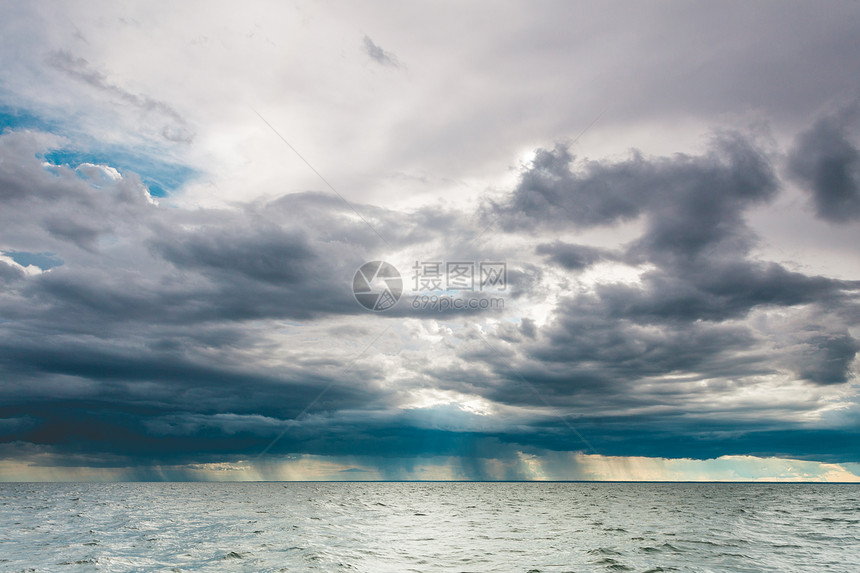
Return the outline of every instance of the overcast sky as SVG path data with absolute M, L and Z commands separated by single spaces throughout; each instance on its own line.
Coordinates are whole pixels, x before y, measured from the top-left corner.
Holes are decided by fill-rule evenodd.
M 0 2 L 0 480 L 55 479 L 691 479 L 860 480 L 860 358 L 860 5 L 856 2 L 493 2 L 399 2 Z M 402 293 L 392 277 L 369 276 L 371 293 L 401 295 L 394 307 L 368 310 L 354 294 L 356 271 L 370 261 L 386 261 L 401 274 Z M 473 289 L 455 282 L 447 263 L 474 269 Z M 503 282 L 481 284 L 481 264 L 504 266 Z

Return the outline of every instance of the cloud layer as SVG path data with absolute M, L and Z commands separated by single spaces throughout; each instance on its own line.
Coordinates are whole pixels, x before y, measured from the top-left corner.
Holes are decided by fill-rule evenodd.
M 560 24 L 563 6 L 550 18 L 507 6 L 523 23 L 516 30 L 477 26 L 470 13 L 446 25 L 476 26 L 485 43 L 458 36 L 456 48 L 426 48 L 432 29 L 415 39 L 393 23 L 406 21 L 396 9 L 388 24 L 365 28 L 300 4 L 304 18 L 278 13 L 297 34 L 315 30 L 330 40 L 350 31 L 349 42 L 319 46 L 309 60 L 270 56 L 267 42 L 285 42 L 257 17 L 212 37 L 222 17 L 216 9 L 185 36 L 147 19 L 138 8 L 110 16 L 132 46 L 114 54 L 114 27 L 104 38 L 88 17 L 74 35 L 40 7 L 13 11 L 17 23 L 41 22 L 45 45 L 27 56 L 33 67 L 14 65 L 0 89 L 0 452 L 0 480 L 32 475 L 73 475 L 232 479 L 350 475 L 446 479 L 852 479 L 858 435 L 857 369 L 860 346 L 860 265 L 844 256 L 860 238 L 860 149 L 850 73 L 833 74 L 824 64 L 857 67 L 833 42 L 852 31 L 850 22 L 797 7 L 784 16 L 790 28 L 816 16 L 835 28 L 794 48 L 796 63 L 843 98 L 825 102 L 807 84 L 776 90 L 760 71 L 788 66 L 763 43 L 783 36 L 765 17 L 771 9 L 734 7 L 761 33 L 744 35 L 706 8 L 666 7 L 666 14 L 577 39 Z M 505 289 L 421 291 L 413 285 L 413 266 L 426 262 L 506 263 Z M 353 299 L 353 275 L 363 262 L 387 260 L 401 272 L 406 290 L 395 309 L 369 313 Z M 622 56 L 605 53 L 587 67 L 572 56 L 632 26 L 630 78 L 611 72 Z M 595 102 L 620 82 L 640 94 L 593 125 L 570 107 Z M 699 29 L 713 18 L 737 40 L 738 54 L 716 38 L 708 51 L 668 23 L 672 15 Z M 139 29 L 163 37 L 182 65 L 149 55 L 133 59 Z M 421 296 L 501 301 L 489 308 L 419 306 Z M 581 95 L 556 72 L 564 66 L 595 82 L 590 95 Z M 3 62 L 31 42 L 19 34 L 0 41 Z M 816 266 L 817 251 L 840 260 L 839 274 Z M 212 94 L 246 101 L 242 114 L 209 99 Z M 253 54 L 271 66 L 271 78 L 244 64 Z M 193 46 L 223 50 L 221 68 Z M 669 30 L 677 46 L 670 51 L 652 38 Z M 655 123 L 668 126 L 663 139 L 642 135 Z M 184 90 L 166 79 L 189 69 Z M 606 23 L 610 13 L 594 10 L 582 17 Z M 641 59 L 642 46 L 652 46 L 656 63 Z M 240 86 L 253 80 L 263 86 L 254 96 Z

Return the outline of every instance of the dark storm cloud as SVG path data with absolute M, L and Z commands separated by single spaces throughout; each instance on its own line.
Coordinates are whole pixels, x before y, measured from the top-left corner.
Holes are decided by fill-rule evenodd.
M 599 163 L 589 164 L 587 173 L 582 177 L 570 171 L 574 157 L 565 145 L 557 145 L 553 150 L 539 149 L 536 153 L 531 168 L 522 174 L 519 184 L 507 202 L 500 205 L 493 205 L 493 215 L 506 230 L 531 229 L 539 223 L 556 227 L 573 224 L 587 226 L 606 224 L 637 217 L 653 192 L 651 186 L 641 183 L 639 178 L 645 176 L 652 178 L 651 166 L 638 157 L 625 164 L 614 165 L 608 170 Z
M 256 229 L 251 232 L 224 232 L 218 229 L 191 234 L 186 237 L 174 237 L 171 242 L 159 239 L 153 241 L 154 249 L 167 260 L 183 268 L 201 269 L 215 273 L 238 273 L 251 280 L 279 284 L 295 284 L 311 271 L 311 265 L 317 258 L 302 236 L 286 233 L 278 227 L 265 231 Z
M 281 420 L 294 418 L 328 386 L 327 392 L 316 403 L 317 409 L 337 411 L 377 401 L 354 376 L 373 375 L 366 366 L 344 374 L 336 365 L 304 364 L 300 355 L 287 366 L 279 356 L 271 356 L 278 366 L 261 367 L 244 354 L 267 344 L 246 321 L 359 313 L 349 288 L 349 278 L 364 257 L 362 249 L 373 242 L 363 224 L 346 216 L 342 201 L 311 193 L 248 206 L 238 210 L 180 210 L 155 206 L 134 174 L 122 176 L 98 166 L 58 167 L 43 164 L 38 156 L 61 140 L 35 132 L 5 132 L 0 139 L 0 181 L 2 246 L 13 260 L 34 260 L 35 253 L 57 253 L 51 260 L 63 260 L 45 273 L 30 274 L 10 261 L 0 259 L 0 338 L 1 418 L 31 420 L 7 429 L 4 441 L 23 440 L 71 451 L 153 456 L 157 450 L 176 451 L 261 448 L 279 431 Z M 172 423 L 195 430 L 180 436 L 162 431 Z M 220 415 L 203 426 L 176 422 Z M 248 422 L 238 430 L 235 415 Z
M 860 148 L 855 137 L 851 136 L 852 130 L 856 136 L 858 121 L 858 103 L 819 120 L 808 130 L 800 134 L 796 139 L 789 161 L 790 170 L 810 194 L 817 214 L 820 218 L 837 223 L 846 223 L 860 218 Z
M 615 224 L 638 217 L 644 230 L 640 236 L 615 251 L 558 241 L 538 245 L 536 253 L 574 273 L 601 260 L 644 266 L 639 283 L 610 282 L 597 283 L 590 292 L 572 292 L 559 301 L 551 321 L 525 340 L 501 327 L 492 336 L 501 352 L 493 352 L 477 341 L 464 345 L 459 352 L 465 362 L 484 361 L 505 383 L 483 389 L 483 395 L 502 403 L 570 407 L 587 417 L 652 407 L 673 408 L 696 401 L 696 382 L 708 380 L 708 393 L 715 398 L 748 380 L 784 373 L 816 385 L 843 384 L 852 378 L 851 366 L 860 347 L 846 327 L 857 324 L 856 305 L 860 283 L 804 274 L 750 256 L 758 238 L 745 219 L 745 211 L 772 200 L 779 186 L 769 158 L 739 134 L 717 137 L 704 155 L 648 159 L 638 153 L 625 162 L 586 162 L 574 168 L 574 158 L 564 146 L 539 151 L 510 197 L 493 205 L 486 217 L 512 232 L 531 233 L 545 225 L 560 231 Z M 746 322 L 752 312 L 776 309 L 793 312 L 798 308 L 817 309 L 791 326 L 799 334 L 787 342 L 781 334 L 761 330 Z M 693 432 L 692 426 L 680 425 L 677 433 Z M 673 382 L 678 375 L 689 382 Z
M 289 424 L 295 425 L 296 441 L 312 434 L 324 434 L 327 422 L 308 428 L 293 420 L 316 398 L 316 412 L 351 410 L 358 404 L 375 404 L 379 399 L 378 391 L 358 382 L 341 369 L 311 368 L 298 364 L 264 369 L 231 354 L 235 348 L 253 346 L 252 335 L 234 331 L 201 333 L 199 324 L 194 332 L 178 333 L 176 329 L 140 331 L 120 339 L 98 341 L 90 336 L 86 344 L 73 342 L 67 332 L 36 340 L 4 340 L 0 348 L 0 375 L 6 380 L 0 399 L 0 418 L 15 420 L 26 418 L 26 423 L 6 424 L 1 441 L 39 443 L 63 454 L 96 454 L 121 459 L 123 464 L 211 459 L 237 451 L 245 455 L 257 454 Z
M 15 267 L 0 260 L 0 282 L 6 283 L 22 279 L 24 276 L 24 271 L 17 267 Z
M 597 286 L 597 297 L 589 306 L 600 306 L 607 319 L 628 319 L 647 322 L 671 320 L 689 321 L 737 318 L 762 305 L 789 306 L 814 302 L 825 304 L 842 300 L 844 291 L 857 291 L 860 283 L 810 276 L 787 270 L 782 265 L 750 259 L 749 254 L 758 239 L 744 219 L 745 211 L 776 196 L 777 179 L 766 156 L 739 135 L 718 137 L 705 155 L 647 159 L 637 154 L 630 160 L 618 163 L 587 162 L 578 173 L 572 170 L 573 158 L 565 147 L 539 151 L 533 165 L 524 174 L 508 201 L 493 206 L 500 225 L 512 230 L 533 228 L 546 223 L 560 229 L 612 224 L 635 216 L 644 218 L 644 233 L 616 253 L 593 247 L 556 242 L 538 245 L 536 252 L 570 270 L 579 270 L 599 260 L 623 260 L 629 263 L 656 267 L 643 273 L 641 286 L 608 283 Z
M 686 401 L 696 395 L 696 387 L 679 388 L 671 382 L 659 382 L 662 376 L 684 373 L 692 379 L 745 377 L 772 373 L 773 368 L 765 351 L 757 349 L 759 341 L 752 331 L 740 325 L 715 325 L 699 323 L 670 327 L 656 327 L 638 324 L 634 321 L 607 318 L 599 309 L 588 309 L 586 303 L 571 303 L 559 310 L 559 322 L 543 328 L 535 341 L 524 341 L 519 348 L 520 353 L 482 353 L 479 345 L 473 346 L 479 351 L 463 355 L 468 360 L 480 359 L 491 365 L 495 374 L 506 382 L 485 389 L 486 396 L 502 403 L 538 406 L 547 403 L 557 407 L 571 407 L 582 416 L 612 416 L 632 408 L 656 406 L 664 401 Z
M 639 415 L 635 420 L 606 418 L 595 420 L 578 418 L 573 422 L 578 431 L 591 443 L 595 450 L 606 456 L 637 456 L 654 457 L 656 451 L 669 458 L 709 459 L 727 455 L 748 455 L 822 461 L 839 463 L 856 460 L 856 449 L 853 445 L 860 436 L 856 427 L 834 428 L 799 427 L 789 423 L 764 423 L 746 420 L 740 429 L 737 422 L 727 421 L 714 422 L 704 417 L 698 418 L 695 424 L 680 417 Z M 516 436 L 532 447 L 560 451 L 580 450 L 589 451 L 581 439 L 572 432 L 555 430 L 556 424 L 548 421 L 546 427 L 528 437 Z M 510 440 L 512 436 L 502 436 L 502 440 Z
M 860 291 L 860 282 L 837 280 L 791 272 L 777 264 L 748 261 L 733 261 L 721 262 L 717 260 L 710 264 L 704 261 L 698 261 L 678 267 L 672 266 L 644 273 L 642 286 L 630 286 L 622 284 L 607 284 L 598 287 L 599 303 L 608 317 L 615 319 L 625 318 L 645 323 L 673 321 L 690 322 L 701 320 L 718 321 L 743 317 L 754 308 L 768 305 L 787 306 L 812 303 L 835 304 L 844 299 L 843 291 Z
M 491 206 L 491 211 L 485 215 L 489 221 L 497 220 L 505 230 L 531 229 L 541 225 L 549 225 L 555 228 L 600 226 L 633 219 L 644 213 L 648 214 L 652 224 L 648 236 L 654 248 L 667 248 L 700 250 L 705 246 L 732 239 L 740 240 L 739 246 L 745 247 L 749 237 L 743 236 L 739 217 L 744 208 L 775 196 L 777 185 L 770 161 L 749 141 L 736 133 L 715 137 L 709 153 L 699 156 L 678 155 L 671 158 L 647 158 L 636 152 L 630 160 L 619 162 L 588 161 L 577 171 L 573 170 L 575 158 L 565 145 L 557 145 L 553 150 L 539 149 L 530 167 L 523 173 L 515 190 L 507 200 Z
M 552 243 L 544 243 L 537 246 L 535 250 L 536 254 L 547 256 L 548 260 L 568 270 L 575 271 L 582 270 L 600 261 L 617 259 L 617 255 L 608 250 L 590 246 L 564 243 L 560 241 Z
M 0 212 L 5 252 L 48 253 L 64 263 L 39 275 L 0 259 L 0 375 L 4 380 L 0 413 L 3 442 L 31 443 L 74 461 L 100 455 L 103 464 L 173 463 L 233 460 L 260 452 L 280 434 L 271 454 L 494 456 L 526 451 L 589 449 L 567 424 L 577 428 L 600 453 L 703 457 L 728 453 L 776 452 L 797 455 L 805 452 L 791 422 L 774 423 L 775 417 L 802 417 L 809 404 L 756 405 L 767 420 L 754 421 L 730 399 L 762 378 L 782 375 L 816 389 L 848 382 L 859 345 L 848 330 L 856 325 L 858 282 L 808 275 L 752 257 L 757 239 L 746 212 L 773 199 L 779 186 L 771 158 L 739 134 L 722 135 L 704 154 L 578 162 L 564 145 L 538 152 L 512 193 L 474 215 L 504 232 L 484 239 L 494 257 L 524 234 L 538 239 L 509 253 L 507 301 L 526 305 L 518 322 L 514 310 L 482 332 L 467 328 L 439 334 L 443 361 L 424 348 L 403 350 L 395 389 L 384 361 L 349 363 L 322 348 L 282 357 L 267 334 L 289 319 L 307 328 L 317 321 L 349 318 L 361 312 L 349 289 L 355 268 L 381 253 L 381 242 L 339 197 L 311 191 L 226 209 L 173 209 L 154 204 L 139 178 L 97 166 L 46 167 L 39 157 L 60 141 L 42 133 L 6 132 L 0 139 Z M 387 240 L 402 247 L 445 248 L 481 260 L 470 215 L 429 207 L 404 214 L 362 204 L 358 209 Z M 556 276 L 566 285 L 598 262 L 640 267 L 642 279 L 634 284 L 605 281 L 588 289 L 563 287 L 549 317 L 541 326 L 527 315 L 529 302 L 549 291 Z M 496 413 L 484 419 L 453 404 L 400 410 L 397 402 L 429 387 L 531 412 L 511 421 Z M 615 225 L 636 219 L 643 232 L 616 249 L 568 242 L 560 233 Z M 350 323 L 332 323 L 318 341 L 357 340 L 356 356 L 379 331 Z M 771 309 L 800 315 L 785 332 L 752 323 L 751 315 Z M 406 315 L 423 324 L 456 316 L 400 309 L 388 315 L 399 324 Z M 847 460 L 847 436 L 836 431 L 831 456 Z M 488 475 L 476 460 L 472 477 Z M 543 409 L 564 413 L 565 423 Z M 544 269 L 534 255 L 554 265 Z
M 509 200 L 493 207 L 500 224 L 512 230 L 533 228 L 546 223 L 560 229 L 612 224 L 635 216 L 644 218 L 644 233 L 617 253 L 594 247 L 557 242 L 538 245 L 536 252 L 569 270 L 580 270 L 600 260 L 623 260 L 632 264 L 655 266 L 642 275 L 643 285 L 603 284 L 597 288 L 597 297 L 589 306 L 599 305 L 607 318 L 649 322 L 671 320 L 688 321 L 739 318 L 760 305 L 788 306 L 814 302 L 825 303 L 840 300 L 844 291 L 857 291 L 860 283 L 809 276 L 788 270 L 778 264 L 752 260 L 748 254 L 758 238 L 744 220 L 745 210 L 774 198 L 777 187 L 776 177 L 766 156 L 740 135 L 718 137 L 705 155 L 647 159 L 637 154 L 631 159 L 620 163 L 586 162 L 580 171 L 572 171 L 573 158 L 565 147 L 539 151 L 533 164 L 524 174 Z
M 795 336 L 797 344 L 793 349 L 790 364 L 792 368 L 801 378 L 817 384 L 841 384 L 849 381 L 852 374 L 851 365 L 860 348 L 860 343 L 845 330 L 834 332 L 821 332 L 821 329 L 811 326 L 804 332 L 799 333 Z
M 57 141 L 43 134 L 10 131 L 0 138 L 0 150 L 5 160 L 0 166 L 0 182 L 5 204 L 0 214 L 7 249 L 33 253 L 49 250 L 67 263 L 22 285 L 22 293 L 51 311 L 55 323 L 90 324 L 95 331 L 128 320 L 170 323 L 284 317 L 305 317 L 320 313 L 358 313 L 347 281 L 378 240 L 347 214 L 348 208 L 339 199 L 313 193 L 290 196 L 229 212 L 214 210 L 183 211 L 158 207 L 148 199 L 145 187 L 134 174 L 95 183 L 70 167 L 44 166 L 38 156 Z M 384 220 L 390 214 L 378 209 L 379 226 L 395 237 L 410 232 Z M 120 258 L 113 266 L 105 266 L 106 251 Z

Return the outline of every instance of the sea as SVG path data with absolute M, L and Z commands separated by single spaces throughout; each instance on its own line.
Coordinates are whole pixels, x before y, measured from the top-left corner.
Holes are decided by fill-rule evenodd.
M 533 572 L 860 572 L 860 485 L 842 484 L 490 482 L 257 482 L 247 483 L 0 483 L 0 571 L 81 572 L 85 571 L 342 572 Z

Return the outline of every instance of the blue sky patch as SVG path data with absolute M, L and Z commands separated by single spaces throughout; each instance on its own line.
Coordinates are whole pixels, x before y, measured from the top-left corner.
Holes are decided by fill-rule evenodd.
M 23 267 L 33 265 L 44 271 L 56 267 L 63 265 L 64 261 L 55 254 L 48 252 L 33 253 L 22 251 L 5 251 L 1 253 L 10 258 Z
M 13 129 L 36 129 L 44 131 L 52 131 L 56 130 L 57 126 L 39 117 L 24 110 L 17 109 L 2 105 L 0 105 L 0 133 L 8 128 Z
M 150 194 L 155 197 L 165 197 L 196 175 L 197 171 L 185 165 L 161 160 L 149 155 L 144 155 L 121 147 L 82 151 L 79 144 L 77 149 L 68 148 L 52 150 L 44 154 L 44 160 L 55 165 L 67 165 L 73 169 L 83 163 L 110 166 L 122 172 L 132 172 L 138 174 L 143 182 L 149 189 Z M 73 137 L 58 125 L 26 110 L 0 105 L 0 132 L 6 129 L 33 129 L 65 136 Z
M 109 166 L 115 168 L 121 172 L 133 172 L 138 174 L 143 182 L 149 189 L 150 194 L 155 197 L 164 197 L 181 186 L 196 174 L 196 170 L 184 165 L 165 162 L 154 158 L 135 154 L 121 149 L 112 150 L 108 152 L 87 152 L 69 149 L 57 149 L 44 154 L 44 160 L 55 165 L 65 165 L 74 168 L 84 163 Z

